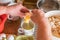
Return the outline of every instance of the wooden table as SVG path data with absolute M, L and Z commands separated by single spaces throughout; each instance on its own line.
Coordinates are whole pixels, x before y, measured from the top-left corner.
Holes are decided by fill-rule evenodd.
M 13 34 L 17 35 L 18 31 L 17 31 L 20 26 L 21 20 L 22 19 L 17 19 L 19 20 L 13 21 L 7 20 L 5 24 L 5 29 L 4 27 L 3 33 L 9 34 Z

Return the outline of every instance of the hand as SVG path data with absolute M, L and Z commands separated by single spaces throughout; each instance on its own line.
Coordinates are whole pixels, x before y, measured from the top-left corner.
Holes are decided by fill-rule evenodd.
M 34 9 L 32 12 L 33 14 L 31 18 L 37 25 L 38 23 L 39 25 L 40 21 L 45 21 L 41 19 L 45 18 L 44 17 L 44 12 L 38 9 Z
M 51 27 L 48 21 L 44 16 L 44 12 L 38 9 L 34 9 L 32 12 L 33 14 L 31 18 L 38 26 L 37 27 L 36 36 L 36 40 L 51 40 L 51 34 L 52 36 L 51 31 Z
M 29 12 L 29 10 L 21 4 L 14 4 L 16 5 L 9 6 L 7 9 L 7 13 L 12 16 L 20 16 L 22 18 L 25 14 L 25 12 Z

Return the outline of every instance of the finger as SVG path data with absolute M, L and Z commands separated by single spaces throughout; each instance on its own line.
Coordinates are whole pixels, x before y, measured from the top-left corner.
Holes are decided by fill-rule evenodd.
M 42 15 L 45 13 L 41 10 L 39 9 L 35 9 L 32 11 L 35 15 L 36 13 Z
M 23 13 L 29 12 L 29 10 L 21 4 L 17 4 L 16 8 L 18 8 L 18 10 L 19 10 Z
M 37 13 L 35 12 L 39 9 L 33 9 L 32 12 L 35 13 Z
M 23 13 L 29 12 L 29 10 L 21 4 L 19 4 L 15 7 Z
M 44 12 L 43 11 L 38 9 L 35 9 L 31 12 L 35 15 L 33 16 L 37 16 L 44 17 Z
M 38 9 L 33 9 L 32 12 L 32 17 L 34 17 L 38 15 L 37 10 Z
M 20 16 L 19 14 L 20 18 L 22 18 L 26 15 L 24 13 L 20 12 Z
M 26 13 L 30 11 L 25 7 L 24 7 L 20 10 L 22 13 Z
M 32 12 L 34 17 L 39 16 L 39 14 L 38 9 L 33 9 Z
M 32 10 L 33 16 L 32 14 L 31 18 L 33 21 L 37 19 L 37 21 L 39 17 L 39 20 L 44 18 L 44 12 L 38 9 L 34 9 Z

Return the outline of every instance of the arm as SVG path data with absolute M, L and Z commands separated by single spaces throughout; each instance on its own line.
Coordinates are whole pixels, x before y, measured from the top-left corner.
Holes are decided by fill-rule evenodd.
M 51 28 L 47 19 L 47 18 L 44 17 L 44 12 L 43 12 L 40 10 L 39 10 L 36 9 L 32 11 L 33 15 L 31 18 L 38 26 L 37 29 L 38 27 L 36 36 L 37 40 L 51 40 Z
M 37 35 L 36 33 L 37 37 L 37 40 L 51 40 L 51 28 L 49 24 L 47 19 L 44 17 L 42 18 L 41 18 L 38 24 Z

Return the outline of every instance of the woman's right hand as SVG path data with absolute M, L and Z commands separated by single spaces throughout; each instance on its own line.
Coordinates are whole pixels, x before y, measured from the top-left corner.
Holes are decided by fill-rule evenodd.
M 44 20 L 43 21 L 44 16 L 44 12 L 43 11 L 38 9 L 34 9 L 33 11 L 32 9 L 32 13 L 33 13 L 31 17 L 32 21 L 33 21 L 37 24 L 40 24 L 42 20 L 43 22 Z
M 36 40 L 51 40 L 51 27 L 46 17 L 45 16 L 43 11 L 38 9 L 35 9 L 32 11 L 33 15 L 31 17 L 32 21 L 36 23 L 38 26 L 37 27 L 36 36 Z

